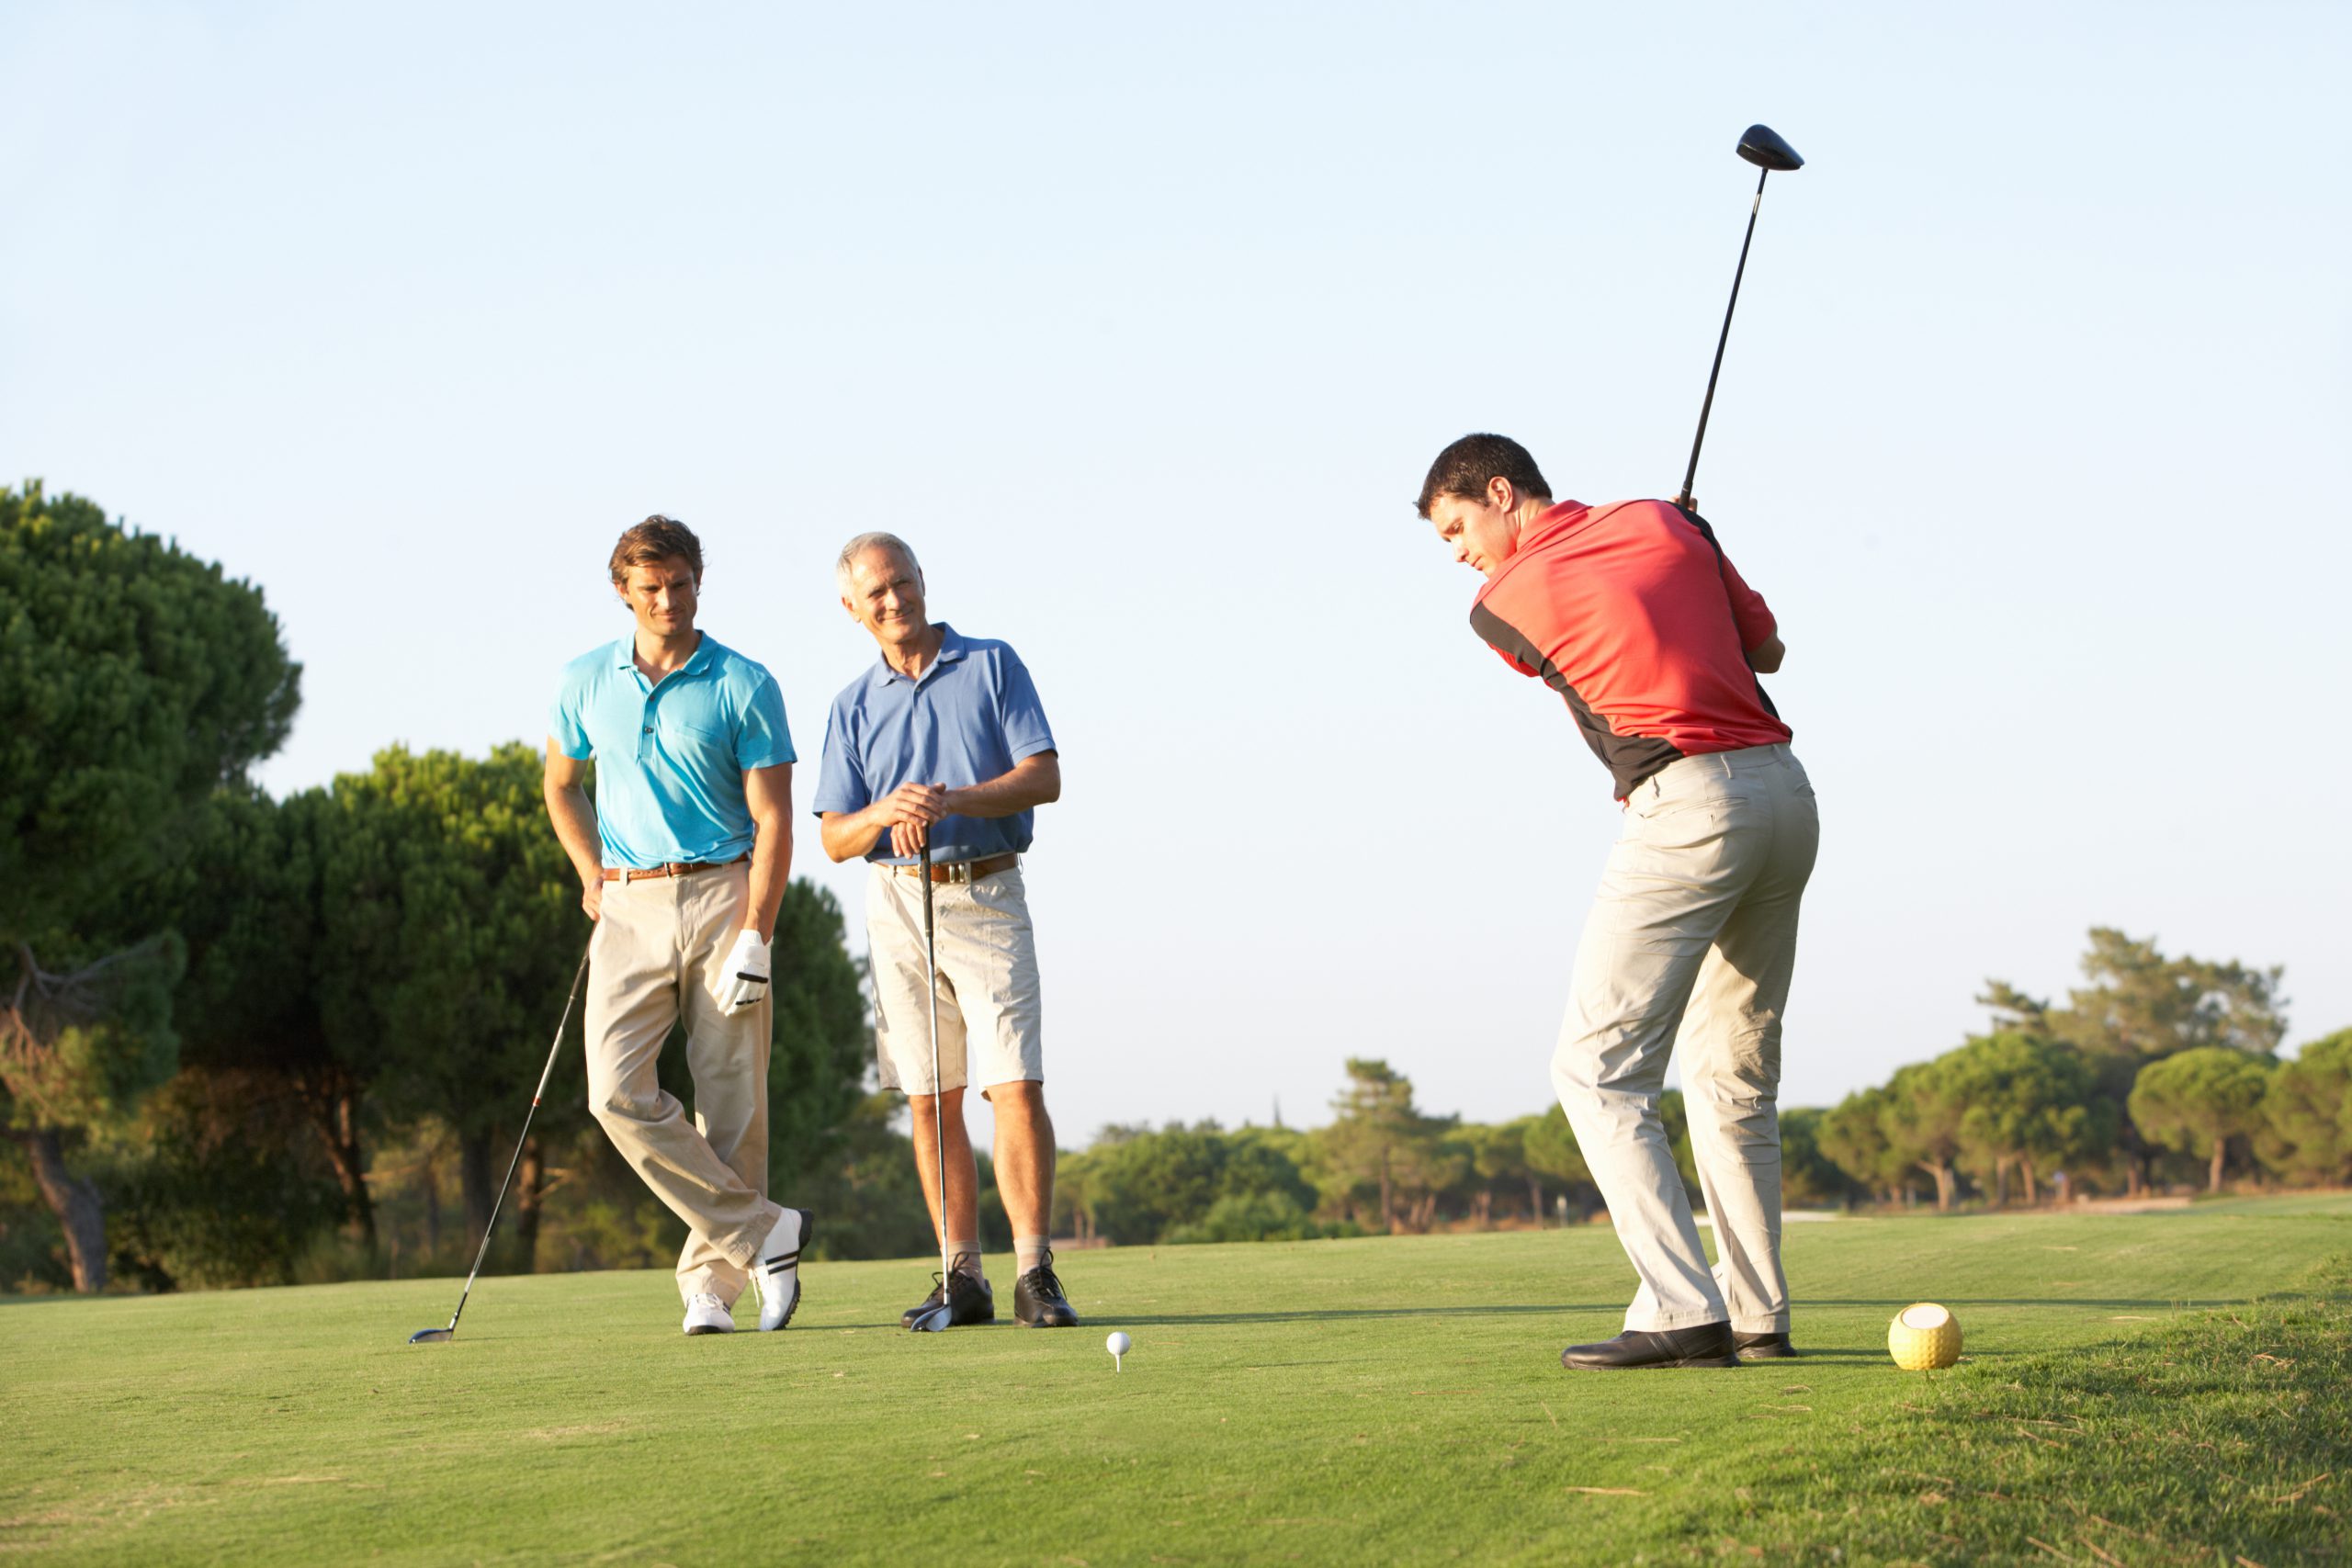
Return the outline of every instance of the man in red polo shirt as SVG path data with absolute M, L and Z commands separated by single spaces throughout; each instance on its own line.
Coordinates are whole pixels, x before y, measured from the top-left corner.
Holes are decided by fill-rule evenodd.
M 1618 1337 L 1563 1351 L 1566 1367 L 1736 1366 L 1739 1359 L 1790 1356 L 1788 1293 L 1780 1258 L 1781 1161 L 1777 1112 L 1782 1014 L 1792 968 L 1800 903 L 1816 852 L 1819 819 L 1812 788 L 1757 673 L 1777 671 L 1784 652 L 1774 618 L 1696 514 L 1659 501 L 1557 504 L 1529 452 L 1505 436 L 1475 434 L 1448 446 L 1430 468 L 1417 505 L 1455 558 L 1485 575 L 1471 626 L 1511 667 L 1556 689 L 1611 776 L 1625 816 L 1578 947 L 1571 999 L 1552 1066 L 1555 1087 L 1641 1283 Z M 1711 1271 L 1657 1111 L 1658 1098 L 1679 1039 L 1693 1156 L 1722 1259 Z

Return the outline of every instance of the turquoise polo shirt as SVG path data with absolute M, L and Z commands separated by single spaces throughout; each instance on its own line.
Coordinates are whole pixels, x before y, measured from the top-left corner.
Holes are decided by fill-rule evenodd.
M 779 685 L 765 668 L 704 635 L 684 666 L 652 684 L 635 666 L 633 634 L 568 663 L 550 713 L 549 732 L 568 758 L 596 761 L 596 805 L 604 865 L 647 869 L 667 863 L 728 862 L 752 850 L 754 832 L 741 778 L 746 770 L 796 761 Z
M 909 782 L 963 788 L 1001 776 L 1021 760 L 1057 748 L 1028 671 L 1010 645 L 996 639 L 963 637 L 943 621 L 939 654 L 916 681 L 907 679 L 881 658 L 838 695 L 831 710 L 820 776 L 811 808 L 816 815 L 855 812 Z M 1027 810 L 998 818 L 951 814 L 934 826 L 931 836 L 934 861 L 963 861 L 1027 851 L 1032 841 L 1035 812 Z M 887 830 L 865 858 L 885 863 L 911 863 L 916 857 L 893 855 Z

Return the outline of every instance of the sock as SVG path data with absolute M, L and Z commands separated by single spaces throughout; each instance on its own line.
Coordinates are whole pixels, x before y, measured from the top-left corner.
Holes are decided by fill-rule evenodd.
M 972 1279 L 985 1282 L 979 1243 L 976 1240 L 950 1240 L 947 1245 L 947 1253 L 957 1271 L 966 1273 Z
M 1014 1237 L 1017 1273 L 1023 1275 L 1043 1265 L 1050 1250 L 1050 1237 L 1043 1235 Z

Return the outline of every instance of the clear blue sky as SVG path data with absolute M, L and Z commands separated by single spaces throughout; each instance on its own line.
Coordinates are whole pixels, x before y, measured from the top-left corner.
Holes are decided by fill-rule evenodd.
M 2063 993 L 2093 922 L 2204 955 L 2286 964 L 2297 1041 L 2352 1023 L 2346 616 L 2347 214 L 2341 121 L 2352 12 L 2341 5 L 856 6 L 223 6 L 18 4 L 0 17 L 0 175 L 12 219 L 0 265 L 0 472 L 73 490 L 263 584 L 305 670 L 306 707 L 269 784 L 319 784 L 391 741 L 469 750 L 539 736 L 560 663 L 626 627 L 601 575 L 613 536 L 655 509 L 695 525 L 710 552 L 704 625 L 776 671 L 811 772 L 827 701 L 873 654 L 835 601 L 830 559 L 848 534 L 886 526 L 922 551 L 937 615 L 1023 651 L 1064 743 L 1067 800 L 1043 813 L 1031 875 L 1047 986 L 1049 1065 L 1066 1143 L 1111 1120 L 1322 1118 L 1348 1055 L 1387 1056 L 1437 1109 L 1492 1119 L 1537 1109 L 1581 916 L 1616 823 L 1606 781 L 1554 696 L 1510 673 L 1465 628 L 1476 577 L 1446 560 L 1408 504 L 1433 451 L 1471 428 L 1515 434 L 1574 498 L 1669 494 L 1679 479 L 1754 180 L 1731 146 L 1752 119 L 1774 124 L 1812 163 L 1770 183 L 1698 491 L 1734 558 L 1781 615 L 1791 658 L 1771 685 L 1821 792 L 1826 826 L 1789 1025 L 1786 1101 L 1820 1104 L 1962 1039 L 1986 975 Z M 861 877 L 827 865 L 806 830 L 797 858 L 861 920 Z

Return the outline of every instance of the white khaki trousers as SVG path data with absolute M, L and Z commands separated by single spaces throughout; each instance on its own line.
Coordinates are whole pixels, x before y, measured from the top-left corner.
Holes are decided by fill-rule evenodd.
M 1570 1004 L 1552 1065 L 1554 1085 L 1640 1285 L 1623 1323 L 1628 1330 L 1661 1331 L 1727 1320 L 1737 1332 L 1786 1332 L 1790 1304 L 1781 1260 L 1781 1172 L 1777 1106 L 1783 1011 L 1793 965 L 1801 897 L 1815 859 L 1819 833 L 1816 800 L 1803 768 L 1785 744 L 1679 759 L 1634 791 L 1578 948 Z M 1657 1109 L 1667 1071 L 1678 1043 L 1694 1160 L 1721 1260 L 1711 1271 Z
M 768 1157 L 767 1069 L 772 1041 L 771 998 L 730 1015 L 724 1010 L 725 962 L 749 903 L 748 862 L 678 876 L 605 883 L 592 949 L 585 1020 L 589 1106 L 612 1143 L 650 1188 L 690 1229 L 676 1268 L 681 1298 L 707 1292 L 731 1304 L 748 1282 L 748 1269 L 783 1210 L 765 1197 Z M 657 1061 L 673 1027 L 683 1021 L 694 1095 L 694 1117 L 658 1084 Z

